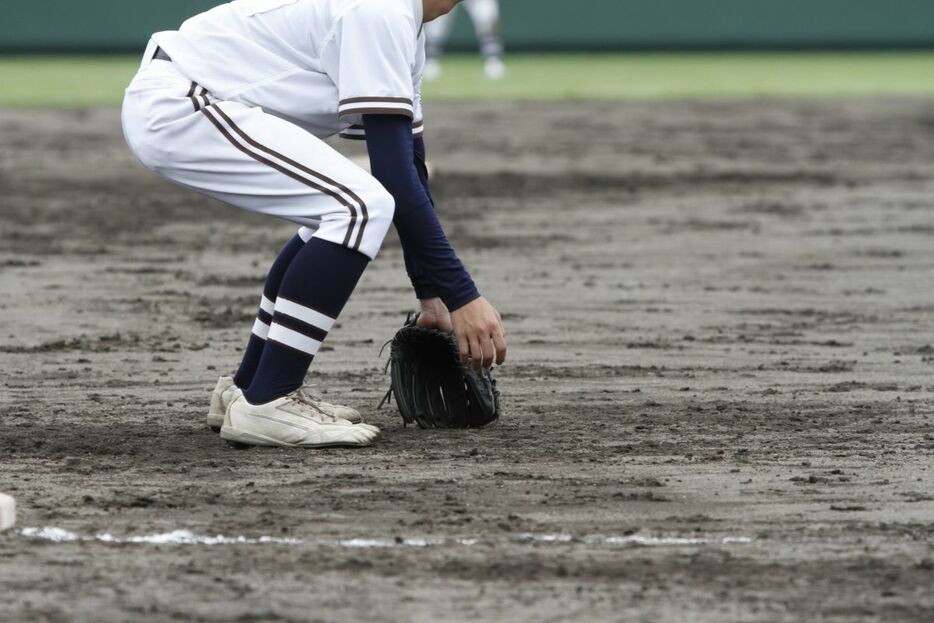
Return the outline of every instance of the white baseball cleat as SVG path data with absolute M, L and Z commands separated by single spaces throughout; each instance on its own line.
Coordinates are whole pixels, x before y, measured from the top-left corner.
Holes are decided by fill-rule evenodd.
M 325 402 L 320 394 L 311 386 L 306 385 L 302 388 L 305 393 L 311 405 L 326 415 L 345 420 L 355 424 L 363 423 L 362 416 L 357 410 L 347 406 L 334 404 Z
M 502 60 L 496 57 L 489 57 L 484 64 L 484 72 L 487 79 L 495 81 L 503 79 L 506 74 L 506 69 Z
M 239 394 L 241 390 L 235 386 L 232 376 L 222 376 L 218 380 L 211 397 L 210 406 L 207 418 L 207 425 L 215 432 L 219 432 L 222 427 L 227 408 Z M 322 413 L 354 423 L 362 423 L 362 415 L 355 409 L 341 405 L 336 405 L 323 401 L 320 395 L 307 385 L 304 390 L 314 404 Z
M 369 446 L 379 437 L 379 428 L 368 424 L 357 424 L 323 413 L 303 387 L 285 396 L 264 404 L 252 405 L 240 392 L 228 407 L 220 433 L 222 438 L 236 445 L 316 448 L 339 446 Z
M 227 376 L 221 376 L 218 380 L 211 397 L 209 411 L 207 415 L 207 425 L 216 432 L 220 431 L 227 408 L 232 401 L 242 392 L 234 383 L 233 377 Z

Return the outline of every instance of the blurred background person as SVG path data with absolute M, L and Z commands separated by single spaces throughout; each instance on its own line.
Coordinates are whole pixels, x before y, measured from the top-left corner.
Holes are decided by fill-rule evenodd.
M 503 62 L 504 48 L 499 26 L 500 13 L 498 0 L 465 0 L 462 4 L 472 20 L 484 61 L 484 73 L 489 80 L 501 80 L 505 75 L 505 66 Z M 442 72 L 441 61 L 444 46 L 451 31 L 457 10 L 434 20 L 426 25 L 426 46 L 427 60 L 424 72 L 425 79 L 432 80 L 439 78 Z

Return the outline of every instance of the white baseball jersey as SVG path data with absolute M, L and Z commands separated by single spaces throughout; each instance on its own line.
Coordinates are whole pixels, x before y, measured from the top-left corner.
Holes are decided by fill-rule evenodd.
M 425 61 L 422 0 L 234 0 L 185 21 L 178 31 L 157 32 L 152 38 L 172 59 L 180 72 L 220 99 L 256 107 L 297 124 L 321 139 L 339 133 L 346 138 L 364 138 L 362 114 L 403 114 L 413 119 L 413 132 L 422 132 L 421 76 Z

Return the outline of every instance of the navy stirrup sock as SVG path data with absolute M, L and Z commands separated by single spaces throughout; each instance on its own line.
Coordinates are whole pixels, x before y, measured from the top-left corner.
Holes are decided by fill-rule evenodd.
M 354 289 L 369 261 L 366 255 L 334 243 L 312 238 L 299 251 L 289 265 L 278 291 L 267 340 L 251 383 L 244 393 L 247 400 L 253 404 L 262 404 L 281 397 L 301 387 L 311 362 Z
M 289 265 L 305 243 L 297 233 L 282 249 L 268 272 L 264 287 L 259 311 L 247 346 L 234 379 L 235 385 L 241 389 L 249 387 L 251 383 L 265 344 L 272 317 L 274 304 L 283 278 Z

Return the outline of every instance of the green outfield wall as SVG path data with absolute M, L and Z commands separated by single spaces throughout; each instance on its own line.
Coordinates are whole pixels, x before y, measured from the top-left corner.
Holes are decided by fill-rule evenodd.
M 877 48 L 934 47 L 934 0 L 501 0 L 504 37 L 511 50 L 709 49 L 777 48 L 786 49 L 829 48 Z M 215 0 L 1 0 L 0 5 L 0 52 L 123 52 L 141 49 L 151 32 L 174 28 L 189 16 L 219 3 Z M 473 43 L 466 15 L 460 15 L 450 47 L 469 50 Z

